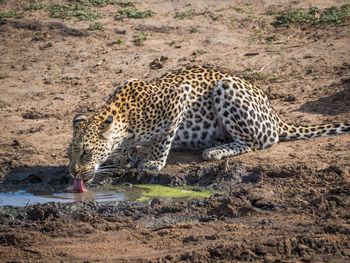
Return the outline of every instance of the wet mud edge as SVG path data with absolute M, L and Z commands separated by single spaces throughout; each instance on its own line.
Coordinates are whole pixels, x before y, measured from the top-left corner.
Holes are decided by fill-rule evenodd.
M 107 233 L 133 230 L 140 242 L 150 236 L 169 236 L 176 231 L 183 246 L 191 248 L 171 255 L 149 257 L 157 262 L 168 256 L 167 261 L 196 260 L 253 260 L 275 258 L 293 258 L 306 260 L 319 256 L 343 259 L 350 256 L 348 237 L 350 233 L 349 221 L 350 215 L 350 189 L 346 167 L 331 166 L 325 169 L 313 169 L 309 167 L 281 167 L 268 170 L 261 167 L 247 168 L 236 162 L 222 161 L 200 165 L 189 165 L 175 173 L 139 171 L 135 169 L 118 171 L 112 176 L 104 179 L 102 183 L 121 184 L 153 183 L 178 186 L 187 185 L 195 185 L 208 189 L 218 190 L 222 192 L 205 199 L 179 202 L 165 202 L 160 199 L 154 199 L 150 202 L 114 202 L 100 203 L 93 201 L 76 202 L 64 204 L 54 202 L 22 208 L 14 207 L 0 207 L 0 243 L 3 248 L 15 247 L 21 250 L 29 246 L 34 246 L 59 237 L 81 237 L 95 233 Z M 39 180 L 44 173 L 28 174 L 28 180 Z M 210 234 L 213 229 L 217 229 L 214 234 L 205 235 L 200 231 L 194 234 L 193 229 L 206 229 Z M 189 245 L 204 241 L 210 245 L 193 248 Z M 241 234 L 242 232 L 251 233 L 253 237 Z

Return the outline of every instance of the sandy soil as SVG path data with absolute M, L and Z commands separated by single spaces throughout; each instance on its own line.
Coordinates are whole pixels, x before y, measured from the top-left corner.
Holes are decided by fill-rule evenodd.
M 139 10 L 153 9 L 157 14 L 152 18 L 115 21 L 114 16 L 121 7 L 110 5 L 99 10 L 107 17 L 97 20 L 104 24 L 105 31 L 87 31 L 91 22 L 49 18 L 47 10 L 25 11 L 22 19 L 0 19 L 0 119 L 2 126 L 0 141 L 0 171 L 2 180 L 49 184 L 68 182 L 66 148 L 71 138 L 71 119 L 77 112 L 91 116 L 120 82 L 130 78 L 151 79 L 183 65 L 213 64 L 249 78 L 259 71 L 262 77 L 252 80 L 267 93 L 278 113 L 289 123 L 314 124 L 350 120 L 350 26 L 309 26 L 275 27 L 271 24 L 275 17 L 266 15 L 267 11 L 282 11 L 302 7 L 307 8 L 315 1 L 233 1 L 158 1 L 134 1 Z M 148 183 L 153 182 L 176 185 L 193 184 L 226 191 L 208 199 L 170 204 L 155 199 L 151 204 L 125 203 L 104 205 L 93 202 L 82 202 L 65 205 L 55 204 L 39 205 L 23 209 L 3 208 L 0 212 L 0 261 L 9 262 L 170 262 L 181 261 L 198 262 L 241 261 L 280 262 L 350 262 L 350 134 L 303 141 L 281 143 L 268 149 L 231 158 L 218 162 L 203 162 L 198 152 L 172 152 L 167 165 L 161 173 L 141 173 L 135 170 L 116 172 L 110 182 Z M 16 9 L 22 11 L 29 1 L 0 1 L 0 12 Z M 344 4 L 348 1 L 316 1 L 319 8 Z M 195 15 L 184 19 L 174 18 L 176 13 L 192 9 Z M 141 33 L 146 36 L 142 46 L 136 46 L 133 39 Z M 118 38 L 125 40 L 120 44 L 112 43 Z M 49 5 L 56 1 L 44 1 Z

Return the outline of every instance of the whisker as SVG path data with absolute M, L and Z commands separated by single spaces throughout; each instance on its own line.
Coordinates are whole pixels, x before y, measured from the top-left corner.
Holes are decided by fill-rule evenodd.
M 95 171 L 114 171 L 120 169 L 117 167 L 112 167 L 114 168 L 110 168 L 102 169 L 100 168 Z
M 104 165 L 99 167 L 99 169 L 104 168 L 114 168 L 119 166 L 121 165 L 117 165 L 113 164 L 115 165 Z
M 100 170 L 96 170 L 96 172 L 111 172 L 117 170 L 115 169 L 98 169 Z
M 107 173 L 114 172 L 114 170 L 99 170 L 95 171 L 95 173 Z
M 115 170 L 113 169 L 102 169 L 104 170 L 100 169 L 102 170 L 96 170 L 95 173 L 104 172 L 112 172 Z
M 104 174 L 109 175 L 114 173 L 111 171 L 107 172 L 99 171 L 100 172 L 96 172 L 95 175 L 98 174 Z

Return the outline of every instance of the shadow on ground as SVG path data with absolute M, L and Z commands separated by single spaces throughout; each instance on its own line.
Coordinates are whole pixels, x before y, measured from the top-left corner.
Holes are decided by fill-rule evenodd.
M 310 113 L 315 113 L 325 115 L 330 115 L 332 116 L 344 113 L 350 112 L 350 79 L 348 79 L 342 83 L 345 87 L 345 89 L 341 91 L 331 95 L 327 97 L 321 98 L 317 100 L 308 102 L 302 105 L 297 111 L 305 112 Z M 330 88 L 334 87 L 331 84 Z
M 49 184 L 53 185 L 62 184 L 67 184 L 72 179 L 69 175 L 67 166 L 34 166 L 32 167 L 20 167 L 12 170 L 5 175 L 4 182 L 12 184 Z

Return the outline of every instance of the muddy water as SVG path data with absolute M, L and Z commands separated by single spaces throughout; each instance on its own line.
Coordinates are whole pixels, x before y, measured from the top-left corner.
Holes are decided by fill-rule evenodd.
M 0 206 L 4 206 L 8 205 L 15 206 L 25 206 L 38 203 L 57 202 L 67 203 L 68 202 L 94 200 L 99 202 L 116 201 L 146 201 L 155 198 L 160 198 L 166 200 L 184 200 L 207 197 L 208 197 L 215 192 L 209 191 L 203 191 L 197 188 L 181 187 L 169 187 L 158 185 L 144 185 L 116 186 L 108 185 L 110 186 L 88 188 L 88 191 L 81 193 L 74 193 L 71 186 L 50 188 L 48 189 L 40 188 L 37 186 L 25 186 L 18 188 L 5 187 L 0 190 Z

